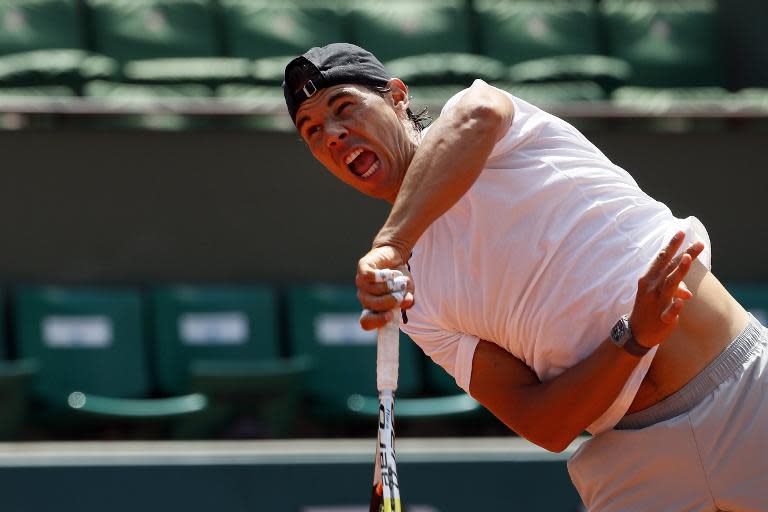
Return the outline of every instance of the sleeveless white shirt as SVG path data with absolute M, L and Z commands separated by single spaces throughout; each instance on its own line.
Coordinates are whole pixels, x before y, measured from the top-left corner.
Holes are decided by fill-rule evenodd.
M 676 219 L 668 207 L 645 194 L 628 173 L 610 161 L 573 126 L 510 94 L 516 112 L 507 134 L 497 143 L 478 178 L 465 195 L 429 227 L 413 249 L 410 265 L 416 288 L 416 303 L 402 329 L 467 392 L 470 383 L 474 350 L 480 338 L 497 344 L 529 366 L 542 381 L 550 380 L 591 354 L 603 342 L 619 316 L 632 310 L 638 280 L 655 256 L 677 230 L 686 231 L 686 242 L 703 241 L 707 247 L 699 259 L 710 267 L 709 240 L 705 229 L 696 218 Z M 628 409 L 655 354 L 654 348 L 642 359 L 612 406 L 587 429 L 594 435 L 613 427 Z M 452 108 L 464 92 L 458 93 L 444 106 L 443 113 Z

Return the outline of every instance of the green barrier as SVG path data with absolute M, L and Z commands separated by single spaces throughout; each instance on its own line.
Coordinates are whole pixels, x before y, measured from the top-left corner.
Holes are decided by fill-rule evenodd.
M 134 512 L 138 510 L 200 512 L 220 511 L 231 512 L 367 512 L 372 477 L 374 438 L 362 440 L 338 440 L 207 443 L 112 443 L 86 444 L 0 445 L 0 510 L 38 512 L 56 509 L 77 495 L 77 512 Z M 444 439 L 398 439 L 398 473 L 405 512 L 456 512 L 479 511 L 576 512 L 582 509 L 566 470 L 566 459 L 579 443 L 560 454 L 548 453 L 518 438 L 450 438 Z

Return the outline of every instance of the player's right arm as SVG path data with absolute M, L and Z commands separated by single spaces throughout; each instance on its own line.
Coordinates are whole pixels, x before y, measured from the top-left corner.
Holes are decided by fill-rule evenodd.
M 629 354 L 606 338 L 593 353 L 552 380 L 540 382 L 532 370 L 511 354 L 491 342 L 481 340 L 475 349 L 470 384 L 470 394 L 515 432 L 547 450 L 558 452 L 563 450 L 614 402 L 641 358 Z M 694 260 L 703 248 L 703 243 L 694 244 L 680 256 L 672 258 L 682 243 L 683 233 L 678 233 L 638 283 L 638 293 L 630 319 L 635 338 L 641 345 L 652 347 L 664 341 L 675 328 L 684 302 L 693 295 L 681 282 Z

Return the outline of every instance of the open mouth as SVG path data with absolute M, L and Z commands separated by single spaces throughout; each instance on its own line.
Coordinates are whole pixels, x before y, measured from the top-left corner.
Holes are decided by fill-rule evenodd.
M 375 153 L 371 151 L 362 148 L 358 148 L 350 153 L 344 160 L 349 169 L 357 176 L 363 179 L 366 179 L 373 175 L 380 167 L 381 163 Z

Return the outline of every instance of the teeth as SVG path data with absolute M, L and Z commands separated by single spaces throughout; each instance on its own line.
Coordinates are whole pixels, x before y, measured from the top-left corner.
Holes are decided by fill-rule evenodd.
M 347 156 L 344 163 L 348 165 L 353 161 L 363 152 L 363 148 L 359 148 Z
M 377 171 L 380 166 L 380 161 L 376 160 L 370 167 L 362 176 L 360 177 L 364 179 L 369 177 L 374 173 Z

